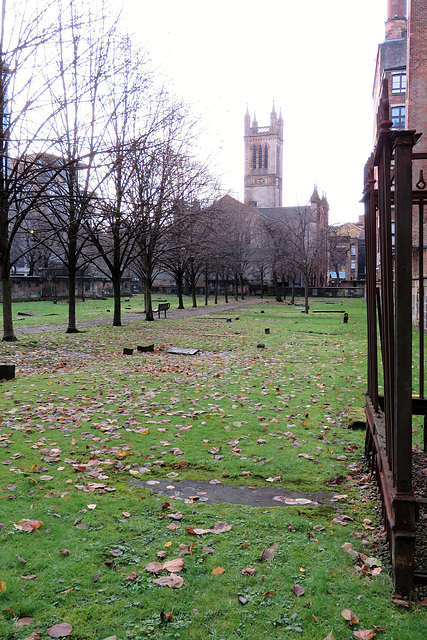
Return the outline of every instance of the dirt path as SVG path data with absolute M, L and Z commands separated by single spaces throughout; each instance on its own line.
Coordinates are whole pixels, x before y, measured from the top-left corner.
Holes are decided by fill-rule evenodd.
M 248 306 L 256 304 L 268 304 L 268 300 L 257 298 L 250 298 L 246 300 L 232 301 L 227 304 L 217 305 L 212 304 L 195 308 L 188 308 L 183 310 L 173 309 L 167 312 L 167 319 L 186 318 L 195 316 L 210 315 L 228 312 Z M 19 327 L 15 326 L 14 330 L 16 336 L 55 331 L 66 331 L 67 327 L 67 323 L 52 323 L 48 324 L 25 327 Z M 108 318 L 96 320 L 82 321 L 77 323 L 78 328 L 82 329 L 93 326 L 112 326 L 112 320 Z M 129 323 L 138 320 L 146 321 L 143 313 L 138 314 L 122 314 L 122 323 L 124 326 Z M 160 321 L 166 321 L 161 316 Z

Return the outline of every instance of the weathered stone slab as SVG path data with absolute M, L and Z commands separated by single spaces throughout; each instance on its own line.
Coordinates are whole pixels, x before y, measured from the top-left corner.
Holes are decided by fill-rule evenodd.
M 170 354 L 183 355 L 194 355 L 200 350 L 196 348 L 183 348 L 173 347 L 166 352 Z

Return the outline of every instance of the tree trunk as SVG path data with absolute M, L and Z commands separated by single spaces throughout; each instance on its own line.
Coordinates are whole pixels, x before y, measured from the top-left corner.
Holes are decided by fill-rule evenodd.
M 192 302 L 192 306 L 193 308 L 197 308 L 196 289 L 194 278 L 192 278 L 191 283 L 191 290 Z
M 3 310 L 3 336 L 2 341 L 7 342 L 13 342 L 18 340 L 14 334 L 12 312 L 12 298 L 11 291 L 10 270 L 6 267 L 4 267 L 2 277 Z
M 112 274 L 113 293 L 114 303 L 113 326 L 122 326 L 121 319 L 121 293 L 120 289 L 121 281 L 120 274 Z
M 286 292 L 285 277 L 283 273 L 282 276 L 282 291 L 283 299 L 286 300 Z
M 68 293 L 69 297 L 68 312 L 68 325 L 66 333 L 78 333 L 78 330 L 76 326 L 76 297 L 75 293 L 76 281 L 76 269 L 70 265 L 68 276 L 68 287 L 69 289 Z
M 205 274 L 205 306 L 209 306 L 208 305 L 209 290 L 208 292 L 209 285 L 209 275 L 207 266 L 206 265 Z
M 183 276 L 182 269 L 180 266 L 176 271 L 175 275 L 175 279 L 177 291 L 178 303 L 178 309 L 184 309 L 183 296 Z
M 282 298 L 281 298 L 278 285 L 277 273 L 274 269 L 273 274 L 273 282 L 275 294 L 275 298 L 277 302 L 282 302 Z
M 337 287 L 340 287 L 340 282 L 339 269 L 338 265 L 335 265 L 336 274 L 337 278 L 336 279 L 337 283 Z
M 305 284 L 305 307 L 304 311 L 307 315 L 308 314 L 309 308 L 309 294 L 308 296 L 309 290 L 309 283 L 308 276 L 305 276 L 305 280 L 304 278 Z
M 295 278 L 292 278 L 291 291 L 291 304 L 294 305 L 295 303 Z

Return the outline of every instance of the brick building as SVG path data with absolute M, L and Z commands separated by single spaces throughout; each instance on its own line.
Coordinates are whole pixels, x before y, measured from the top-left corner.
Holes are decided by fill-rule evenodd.
M 414 148 L 413 160 L 413 189 L 416 190 L 422 171 L 426 180 L 427 174 L 427 161 L 416 156 L 427 151 L 427 0 L 387 0 L 387 18 L 385 24 L 385 41 L 379 45 L 376 65 L 373 91 L 374 113 L 378 113 L 382 81 L 388 79 L 390 111 L 392 129 L 416 130 L 417 134 L 422 134 Z M 419 249 L 419 229 L 418 208 L 414 207 L 413 220 L 413 275 L 418 277 Z M 424 244 L 424 273 L 427 269 L 427 248 Z M 374 125 L 374 139 L 376 139 L 378 124 L 375 118 Z M 392 233 L 394 233 L 394 214 L 392 210 Z M 376 258 L 379 265 L 379 252 Z

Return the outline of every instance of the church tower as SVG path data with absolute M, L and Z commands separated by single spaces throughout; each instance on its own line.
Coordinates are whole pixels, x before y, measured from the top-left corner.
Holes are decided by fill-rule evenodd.
M 274 102 L 270 118 L 270 126 L 259 128 L 255 114 L 251 124 L 248 108 L 244 119 L 244 136 L 245 156 L 244 179 L 244 202 L 248 205 L 267 208 L 282 207 L 282 178 L 283 156 L 283 121 L 281 112 L 277 118 Z

